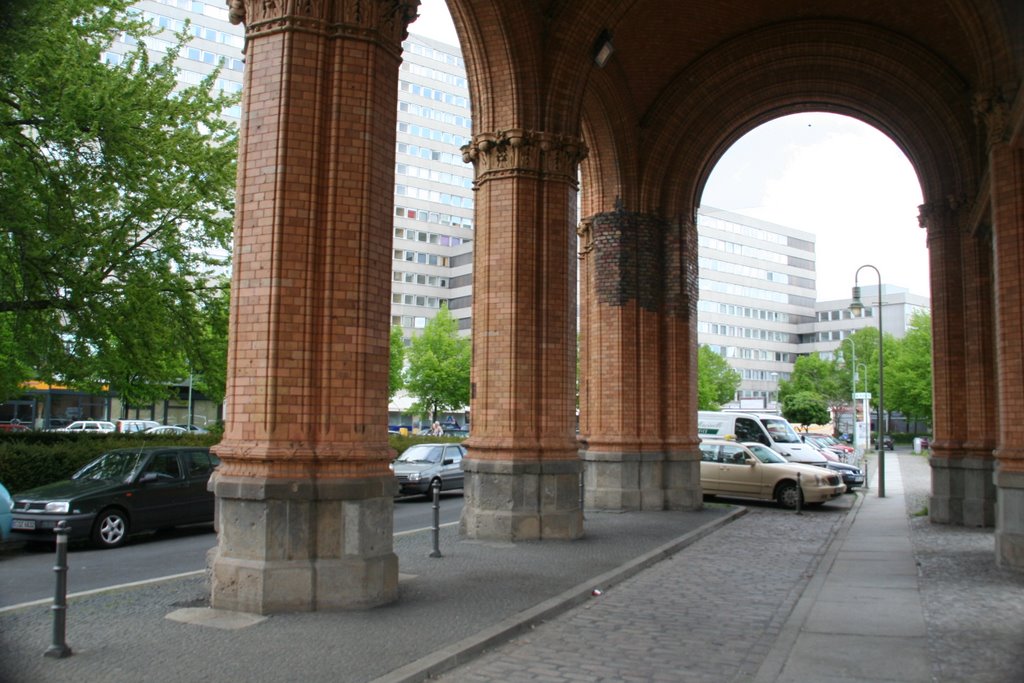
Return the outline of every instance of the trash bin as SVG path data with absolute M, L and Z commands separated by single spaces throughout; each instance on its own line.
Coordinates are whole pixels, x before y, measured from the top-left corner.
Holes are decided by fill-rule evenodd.
M 913 452 L 916 454 L 920 454 L 922 450 L 922 439 L 919 437 L 915 437 L 913 440 Z

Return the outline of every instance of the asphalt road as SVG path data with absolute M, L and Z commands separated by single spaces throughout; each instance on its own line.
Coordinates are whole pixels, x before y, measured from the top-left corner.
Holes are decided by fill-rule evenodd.
M 68 594 L 100 589 L 112 586 L 203 570 L 206 565 L 206 554 L 217 542 L 211 525 L 201 525 L 132 537 L 124 547 L 111 550 L 96 550 L 83 543 L 72 544 L 68 554 Z M 56 580 L 54 571 L 55 555 L 52 547 L 29 546 L 0 552 L 0 609 L 33 601 L 53 598 Z M 395 499 L 394 528 L 396 534 L 418 533 L 423 535 L 425 548 L 430 548 L 430 530 L 433 520 L 433 505 L 421 496 Z M 461 493 L 445 493 L 441 497 L 439 514 L 442 525 L 458 521 L 463 501 Z

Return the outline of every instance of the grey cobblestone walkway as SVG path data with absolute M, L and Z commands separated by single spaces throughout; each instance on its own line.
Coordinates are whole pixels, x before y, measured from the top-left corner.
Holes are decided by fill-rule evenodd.
M 753 506 L 750 513 L 686 549 L 556 620 L 546 623 L 471 663 L 442 676 L 440 680 L 470 683 L 577 683 L 581 681 L 667 681 L 702 683 L 752 680 L 760 664 L 772 646 L 807 581 L 814 572 L 838 524 L 844 519 L 848 502 L 836 503 L 798 515 L 768 506 Z

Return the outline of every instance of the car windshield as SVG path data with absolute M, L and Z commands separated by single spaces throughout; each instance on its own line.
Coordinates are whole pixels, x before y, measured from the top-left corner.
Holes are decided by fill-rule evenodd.
M 782 457 L 774 451 L 760 444 L 753 443 L 749 443 L 745 446 L 763 463 L 768 464 L 784 464 L 788 462 Z
M 415 463 L 423 463 L 436 464 L 441 462 L 443 447 L 434 445 L 419 445 L 411 447 L 402 453 L 397 459 L 398 462 Z
M 787 421 L 782 419 L 762 418 L 762 422 L 773 440 L 777 443 L 801 443 L 800 438 Z
M 73 475 L 72 479 L 80 480 L 84 479 L 129 481 L 138 469 L 144 456 L 142 452 L 120 451 L 108 453 L 87 465 Z

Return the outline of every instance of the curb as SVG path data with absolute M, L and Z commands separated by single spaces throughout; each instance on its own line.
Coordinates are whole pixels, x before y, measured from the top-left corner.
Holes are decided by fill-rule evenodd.
M 747 508 L 740 507 L 722 517 L 661 546 L 623 565 L 575 586 L 561 593 L 458 642 L 412 662 L 373 680 L 372 683 L 420 683 L 469 662 L 484 652 L 507 642 L 517 635 L 543 622 L 551 619 L 586 601 L 596 586 L 600 586 L 605 590 L 614 586 L 676 553 L 747 513 Z

